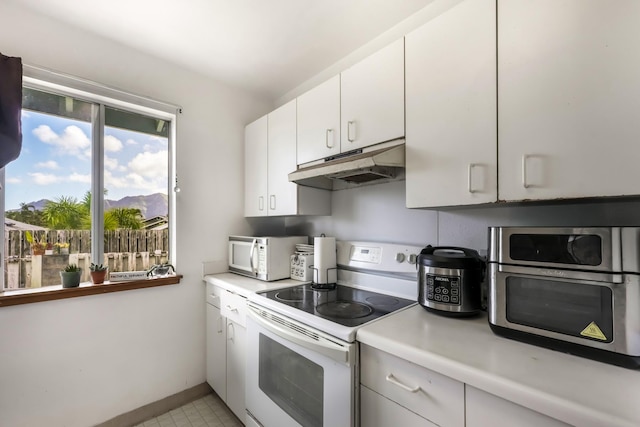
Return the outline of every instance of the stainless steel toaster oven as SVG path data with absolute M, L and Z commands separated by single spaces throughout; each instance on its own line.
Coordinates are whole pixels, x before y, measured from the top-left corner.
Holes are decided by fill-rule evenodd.
M 534 227 L 491 227 L 489 232 L 488 279 L 489 285 L 488 306 L 490 326 L 496 334 L 526 342 L 630 368 L 640 368 L 640 227 L 586 227 L 582 228 Z

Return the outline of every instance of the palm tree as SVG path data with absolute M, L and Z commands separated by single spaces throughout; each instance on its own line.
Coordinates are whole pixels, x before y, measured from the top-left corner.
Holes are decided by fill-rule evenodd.
M 105 230 L 110 230 L 119 228 L 134 229 L 141 229 L 143 226 L 143 217 L 140 209 L 134 208 L 112 208 L 105 212 L 105 216 L 104 220 Z
M 80 229 L 84 223 L 83 219 L 86 218 L 86 212 L 82 203 L 79 203 L 75 197 L 65 196 L 61 196 L 55 201 L 50 201 L 46 203 L 43 212 L 43 216 L 49 228 L 54 229 Z

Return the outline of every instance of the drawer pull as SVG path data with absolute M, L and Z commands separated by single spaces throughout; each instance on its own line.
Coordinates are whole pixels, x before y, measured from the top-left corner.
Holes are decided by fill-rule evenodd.
M 413 388 L 404 384 L 399 381 L 398 381 L 391 373 L 386 376 L 386 380 L 391 383 L 403 389 L 412 393 L 415 393 L 422 389 L 421 388 L 420 386 L 413 387 Z
M 226 306 L 226 307 L 229 311 L 234 312 L 236 312 L 237 314 L 238 310 L 237 308 L 233 308 L 229 305 Z

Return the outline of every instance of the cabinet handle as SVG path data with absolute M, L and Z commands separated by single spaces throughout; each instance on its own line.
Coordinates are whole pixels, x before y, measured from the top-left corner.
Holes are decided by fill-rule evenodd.
M 221 316 L 219 316 L 218 319 L 218 328 L 217 333 L 222 333 L 223 331 L 223 319 L 225 319 Z
M 355 136 L 355 122 L 356 121 L 348 121 L 347 132 L 347 138 L 349 142 L 353 142 L 355 141 L 355 137 L 353 139 L 351 136 L 351 131 L 352 127 L 354 130 L 353 132 Z
M 325 141 L 326 147 L 331 149 L 332 148 L 334 147 L 333 142 L 333 129 L 327 129 L 326 132 L 325 137 Z M 329 138 L 329 135 L 331 135 L 331 138 Z M 329 143 L 330 141 L 331 139 L 331 144 Z
M 264 209 L 264 198 L 263 196 L 259 196 L 259 211 L 265 210 Z
M 474 167 L 480 166 L 479 164 L 471 163 L 470 163 L 468 167 L 468 192 L 472 194 L 478 192 L 478 190 L 473 189 L 472 182 L 472 171 Z
M 530 156 L 526 154 L 522 156 L 522 183 L 524 188 L 529 188 L 530 186 L 531 185 L 527 183 L 527 160 Z
M 271 210 L 275 210 L 276 208 L 276 196 L 274 195 L 270 195 L 270 208 Z
M 237 308 L 233 308 L 229 305 L 226 306 L 229 311 L 234 312 L 238 312 L 238 309 Z
M 418 392 L 422 388 L 419 386 L 413 387 L 413 388 L 402 383 L 395 378 L 392 373 L 391 373 L 386 376 L 386 380 L 391 383 L 409 392 L 414 393 Z
M 232 322 L 229 322 L 227 325 L 227 339 L 233 343 L 234 343 L 234 337 L 235 329 Z M 232 332 L 234 333 L 229 333 Z

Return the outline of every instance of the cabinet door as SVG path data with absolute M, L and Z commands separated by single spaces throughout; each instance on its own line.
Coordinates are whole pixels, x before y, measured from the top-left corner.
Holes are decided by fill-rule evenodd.
M 436 425 L 421 417 L 413 412 L 382 396 L 364 386 L 360 386 L 360 393 L 361 402 L 360 411 L 360 425 L 368 427 L 410 426 L 413 427 L 435 427 Z
M 407 207 L 429 207 L 486 203 L 497 201 L 496 35 L 496 0 L 466 0 L 406 36 L 406 187 Z
M 341 73 L 341 151 L 345 152 L 382 142 L 404 137 L 404 39 L 400 39 Z
M 297 98 L 297 165 L 320 159 L 340 153 L 340 76 L 338 75 L 333 78 L 314 88 Z
M 268 215 L 292 215 L 297 213 L 297 184 L 288 181 L 288 174 L 296 169 L 296 99 L 271 112 L 268 116 L 268 204 Z
M 596 0 L 567 0 L 560 2 L 553 0 L 510 0 L 498 2 L 498 74 L 499 198 L 506 200 L 546 199 L 639 194 L 640 122 L 638 115 L 640 104 L 640 33 L 637 19 L 640 14 L 640 2 L 633 0 L 607 2 Z
M 246 126 L 245 131 L 245 216 L 267 216 L 267 153 L 268 121 L 267 116 L 265 116 Z
M 245 397 L 246 345 L 246 329 L 233 321 L 227 320 L 227 398 L 226 402 L 228 406 L 240 420 L 244 423 L 246 410 Z
M 562 422 L 495 396 L 467 385 L 465 386 L 466 396 L 466 427 L 511 427 L 515 426 L 522 427 L 565 427 L 569 425 Z
M 227 400 L 226 371 L 226 325 L 225 318 L 220 314 L 220 309 L 210 304 L 206 304 L 206 380 L 222 400 Z

